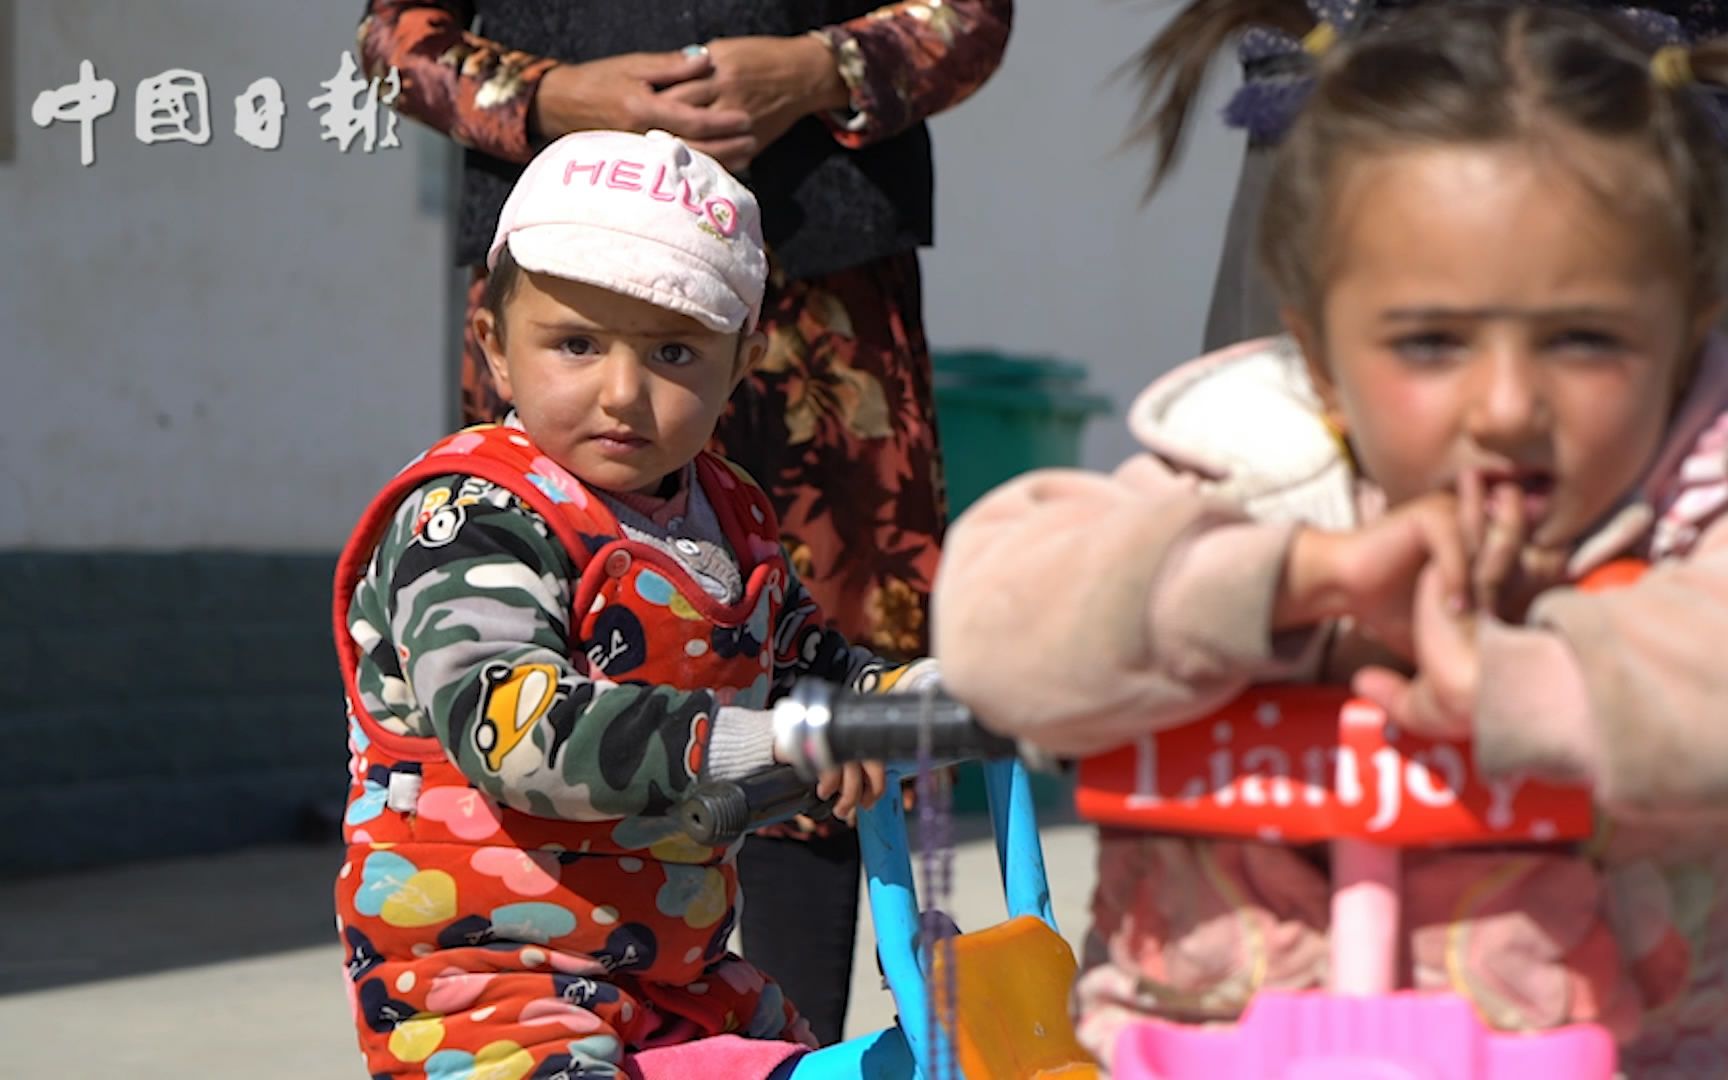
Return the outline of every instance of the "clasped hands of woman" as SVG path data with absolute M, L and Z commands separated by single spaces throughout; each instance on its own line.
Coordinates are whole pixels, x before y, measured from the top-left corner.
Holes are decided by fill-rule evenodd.
M 534 135 L 542 144 L 576 130 L 606 129 L 642 132 L 659 129 L 674 133 L 737 173 L 799 120 L 814 113 L 844 109 L 850 99 L 828 44 L 814 33 L 788 37 L 756 36 L 723 38 L 675 52 L 640 52 L 556 67 L 542 77 L 530 112 Z

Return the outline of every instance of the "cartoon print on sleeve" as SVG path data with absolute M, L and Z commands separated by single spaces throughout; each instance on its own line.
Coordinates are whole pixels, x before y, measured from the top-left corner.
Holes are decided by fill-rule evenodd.
M 571 661 L 569 582 L 579 577 L 540 516 L 502 488 L 474 477 L 451 476 L 427 484 L 407 498 L 379 547 L 378 570 L 355 594 L 349 624 L 357 640 L 371 641 L 358 681 L 364 705 L 387 729 L 436 738 L 477 788 L 508 806 L 534 814 L 576 820 L 606 820 L 637 814 L 665 814 L 697 776 L 714 705 L 712 694 L 613 681 L 641 663 L 646 647 L 639 621 L 622 605 L 606 608 L 580 664 Z M 375 628 L 387 625 L 393 650 Z

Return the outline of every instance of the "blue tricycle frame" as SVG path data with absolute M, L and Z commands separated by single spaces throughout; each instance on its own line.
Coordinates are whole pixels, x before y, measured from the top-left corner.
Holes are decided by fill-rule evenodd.
M 904 808 L 899 798 L 884 797 L 858 815 L 858 829 L 877 953 L 897 1014 L 897 1024 L 802 1056 L 788 1076 L 793 1080 L 909 1080 L 934 1080 L 924 1066 L 931 1061 L 955 1063 L 954 1047 L 940 1024 L 929 1024 L 929 984 L 918 944 L 919 908 Z M 1031 914 L 1057 931 L 1028 773 L 1017 759 L 981 762 L 1008 919 Z M 912 764 L 890 764 L 887 792 L 899 791 L 899 782 L 915 775 Z M 950 1075 L 961 1074 L 956 1063 Z

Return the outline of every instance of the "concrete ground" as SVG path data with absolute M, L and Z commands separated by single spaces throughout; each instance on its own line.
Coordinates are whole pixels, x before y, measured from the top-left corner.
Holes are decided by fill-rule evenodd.
M 211 857 L 126 865 L 107 870 L 0 884 L 0 1075 L 19 1078 L 169 1080 L 242 1077 L 251 1080 L 363 1077 L 343 994 L 340 950 L 335 941 L 329 888 L 342 856 L 335 846 L 260 848 Z M 1088 827 L 1058 820 L 1043 830 L 1043 839 L 1055 912 L 1064 936 L 1078 949 L 1094 870 L 1095 836 Z M 982 818 L 957 821 L 953 913 L 963 929 L 978 929 L 1004 917 L 993 846 Z M 847 1034 L 883 1027 L 892 1019 L 892 999 L 879 985 L 868 919 L 861 928 Z

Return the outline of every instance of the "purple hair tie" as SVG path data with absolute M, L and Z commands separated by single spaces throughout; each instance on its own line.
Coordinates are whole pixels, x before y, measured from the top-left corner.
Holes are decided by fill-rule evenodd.
M 1222 109 L 1225 125 L 1245 131 L 1252 144 L 1274 144 L 1284 139 L 1305 104 L 1316 81 L 1312 64 L 1299 38 L 1265 27 L 1251 27 L 1244 32 L 1236 49 L 1240 63 L 1251 74 Z M 1693 44 L 1694 37 L 1680 18 L 1642 6 L 1607 8 L 1622 17 L 1652 47 Z M 1318 22 L 1328 23 L 1346 37 L 1369 10 L 1365 0 L 1308 0 L 1308 6 Z M 1695 87 L 1721 138 L 1728 144 L 1728 91 L 1710 87 Z
M 1306 101 L 1314 81 L 1311 60 L 1300 39 L 1268 27 L 1251 27 L 1242 34 L 1237 50 L 1239 60 L 1246 70 L 1268 69 L 1252 75 L 1227 103 L 1222 115 L 1227 126 L 1244 130 L 1254 143 L 1273 143 L 1282 140 Z M 1351 31 L 1371 6 L 1363 0 L 1307 0 L 1307 6 L 1317 22 L 1329 25 L 1345 36 Z

